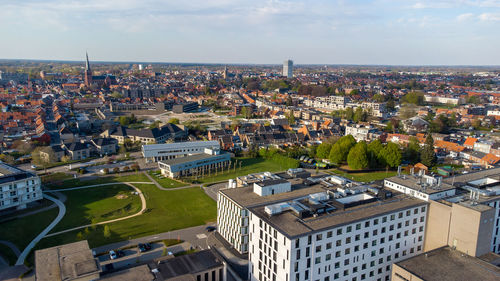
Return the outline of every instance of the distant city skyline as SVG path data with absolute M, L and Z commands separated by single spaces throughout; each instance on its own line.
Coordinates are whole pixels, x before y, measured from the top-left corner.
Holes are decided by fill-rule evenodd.
M 352 1 L 304 0 L 258 0 L 254 1 L 228 0 L 202 1 L 118 0 L 100 1 L 28 0 L 24 1 L 0 0 L 0 37 L 4 39 L 0 47 L 0 59 L 29 59 L 82 61 L 87 50 L 91 61 L 198 63 L 243 64 L 279 64 L 290 57 L 296 64 L 420 65 L 500 65 L 500 0 L 429 0 L 411 1 L 379 0 L 375 1 L 359 0 Z

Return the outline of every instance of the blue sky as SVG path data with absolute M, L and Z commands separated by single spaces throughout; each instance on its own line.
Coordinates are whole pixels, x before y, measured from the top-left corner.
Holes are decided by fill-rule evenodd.
M 281 63 L 284 59 L 291 58 L 298 64 L 382 64 L 427 65 L 500 65 L 500 0 L 398 0 L 290 0 L 85 0 L 0 0 L 0 58 L 83 60 L 85 50 L 89 50 L 90 60 L 237 63 Z

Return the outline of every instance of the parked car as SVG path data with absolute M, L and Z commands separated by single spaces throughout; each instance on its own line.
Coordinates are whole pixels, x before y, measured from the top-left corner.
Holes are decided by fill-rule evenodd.
M 141 252 L 145 252 L 151 250 L 151 248 L 152 248 L 150 243 L 141 243 L 139 244 L 138 245 L 139 251 Z
M 111 259 L 115 259 L 125 256 L 125 254 L 123 250 L 111 250 L 109 253 Z
M 109 251 L 110 260 L 111 258 L 112 260 L 118 258 L 118 257 L 117 253 L 113 250 Z
M 216 227 L 214 226 L 207 226 L 206 229 L 207 232 L 212 232 L 216 230 Z

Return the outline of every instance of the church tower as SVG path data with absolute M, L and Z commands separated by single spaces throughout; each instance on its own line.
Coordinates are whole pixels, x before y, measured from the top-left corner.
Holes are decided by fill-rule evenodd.
M 89 87 L 92 83 L 92 71 L 91 71 L 88 57 L 88 53 L 86 51 L 86 63 L 84 77 L 84 81 L 86 86 Z

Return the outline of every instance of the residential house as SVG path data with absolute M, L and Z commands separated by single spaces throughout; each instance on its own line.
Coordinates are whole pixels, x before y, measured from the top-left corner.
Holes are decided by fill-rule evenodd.
M 118 140 L 117 140 L 113 138 L 98 138 L 96 139 L 92 139 L 91 141 L 95 148 L 97 152 L 101 155 L 106 155 L 115 154 L 117 151 L 118 144 Z
M 81 160 L 90 157 L 90 145 L 89 143 L 75 142 L 71 142 L 73 143 L 68 143 L 63 145 L 64 147 L 67 151 L 72 160 Z

